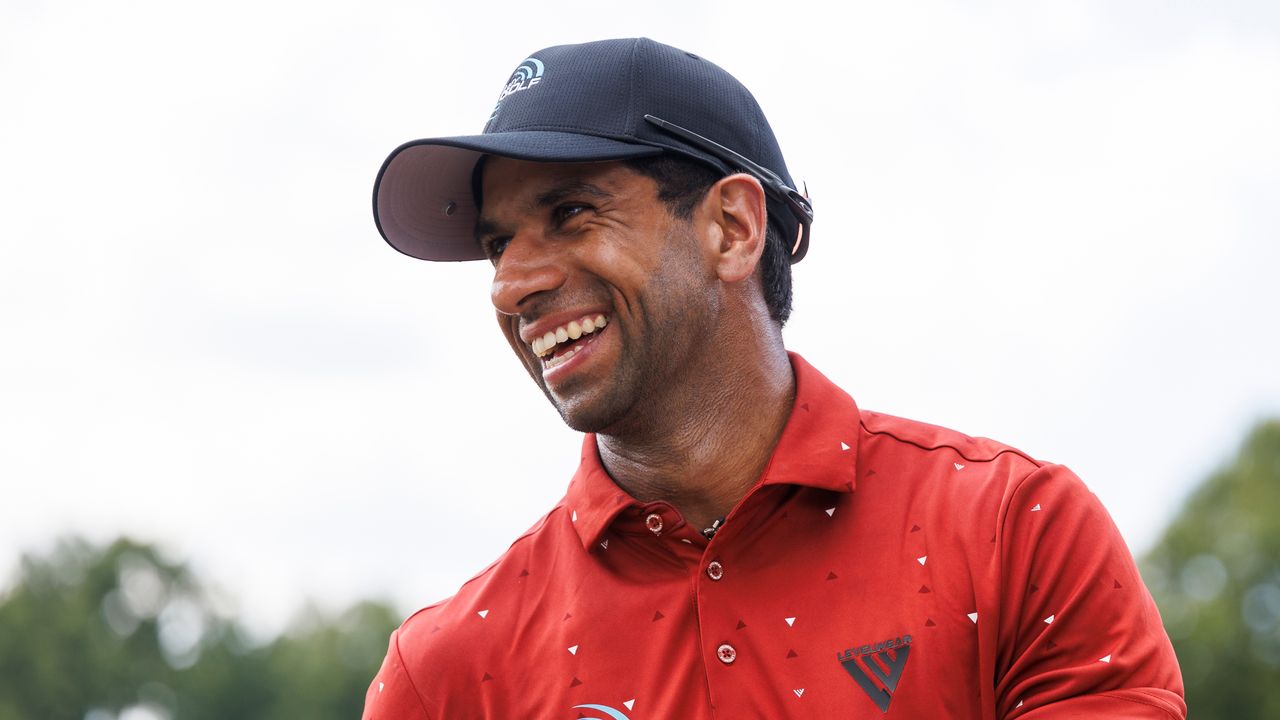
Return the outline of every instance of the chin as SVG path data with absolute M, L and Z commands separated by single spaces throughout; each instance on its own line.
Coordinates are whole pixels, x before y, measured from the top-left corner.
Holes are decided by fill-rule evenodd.
M 609 434 L 621 425 L 627 409 L 616 397 L 583 397 L 557 398 L 544 388 L 544 392 L 567 426 L 576 431 L 586 433 L 600 433 Z

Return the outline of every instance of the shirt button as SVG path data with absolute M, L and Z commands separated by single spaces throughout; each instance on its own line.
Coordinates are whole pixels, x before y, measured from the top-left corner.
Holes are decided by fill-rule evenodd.
M 664 525 L 662 517 L 656 513 L 652 513 L 647 516 L 645 520 L 646 525 L 649 530 L 656 535 L 660 535 Z
M 726 643 L 727 644 L 721 644 L 717 649 L 717 657 L 722 663 L 728 665 L 733 663 L 736 658 L 736 650 L 733 646 Z
M 723 576 L 723 565 L 718 561 L 713 561 L 708 564 L 706 571 L 709 578 L 714 581 L 719 581 Z

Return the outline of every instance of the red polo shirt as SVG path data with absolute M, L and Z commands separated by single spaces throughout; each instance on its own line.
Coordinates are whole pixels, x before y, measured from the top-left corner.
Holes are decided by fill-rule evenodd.
M 775 718 L 1184 718 L 1186 709 L 1178 666 L 1157 611 L 1115 526 L 1094 495 L 1066 468 L 1040 462 L 999 443 L 856 408 L 852 399 L 798 356 L 791 355 L 798 388 L 791 416 L 762 478 L 736 506 L 710 542 L 665 502 L 640 503 L 616 486 L 600 464 L 593 435 L 585 438 L 582 461 L 563 500 L 491 566 L 447 600 L 417 612 L 393 635 L 385 662 L 367 691 L 365 720 Z

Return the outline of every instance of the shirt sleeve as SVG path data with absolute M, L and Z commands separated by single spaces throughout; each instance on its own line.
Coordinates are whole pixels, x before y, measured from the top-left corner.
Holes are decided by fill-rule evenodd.
M 996 680 L 998 716 L 1006 719 L 1131 718 L 1167 720 L 1186 717 L 1183 685 L 1178 664 L 1154 603 L 1119 532 L 1096 496 L 1070 471 L 1056 464 L 1037 468 L 1007 494 L 997 526 L 1001 605 Z
M 380 668 L 367 690 L 362 720 L 432 720 L 404 664 L 399 648 L 399 629 L 391 635 L 388 651 Z

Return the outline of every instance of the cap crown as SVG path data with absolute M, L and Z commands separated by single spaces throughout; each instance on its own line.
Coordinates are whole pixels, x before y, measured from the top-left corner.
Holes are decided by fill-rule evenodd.
M 758 102 L 744 85 L 717 65 L 694 54 L 645 38 L 605 40 L 573 45 L 552 46 L 536 52 L 520 64 L 503 89 L 484 129 L 484 134 L 535 131 L 569 132 L 655 146 L 707 163 L 724 172 L 735 171 L 720 160 L 664 132 L 643 119 L 649 113 L 700 134 L 772 170 L 794 187 L 778 142 Z M 794 233 L 790 212 L 770 201 L 771 216 L 787 222 Z

